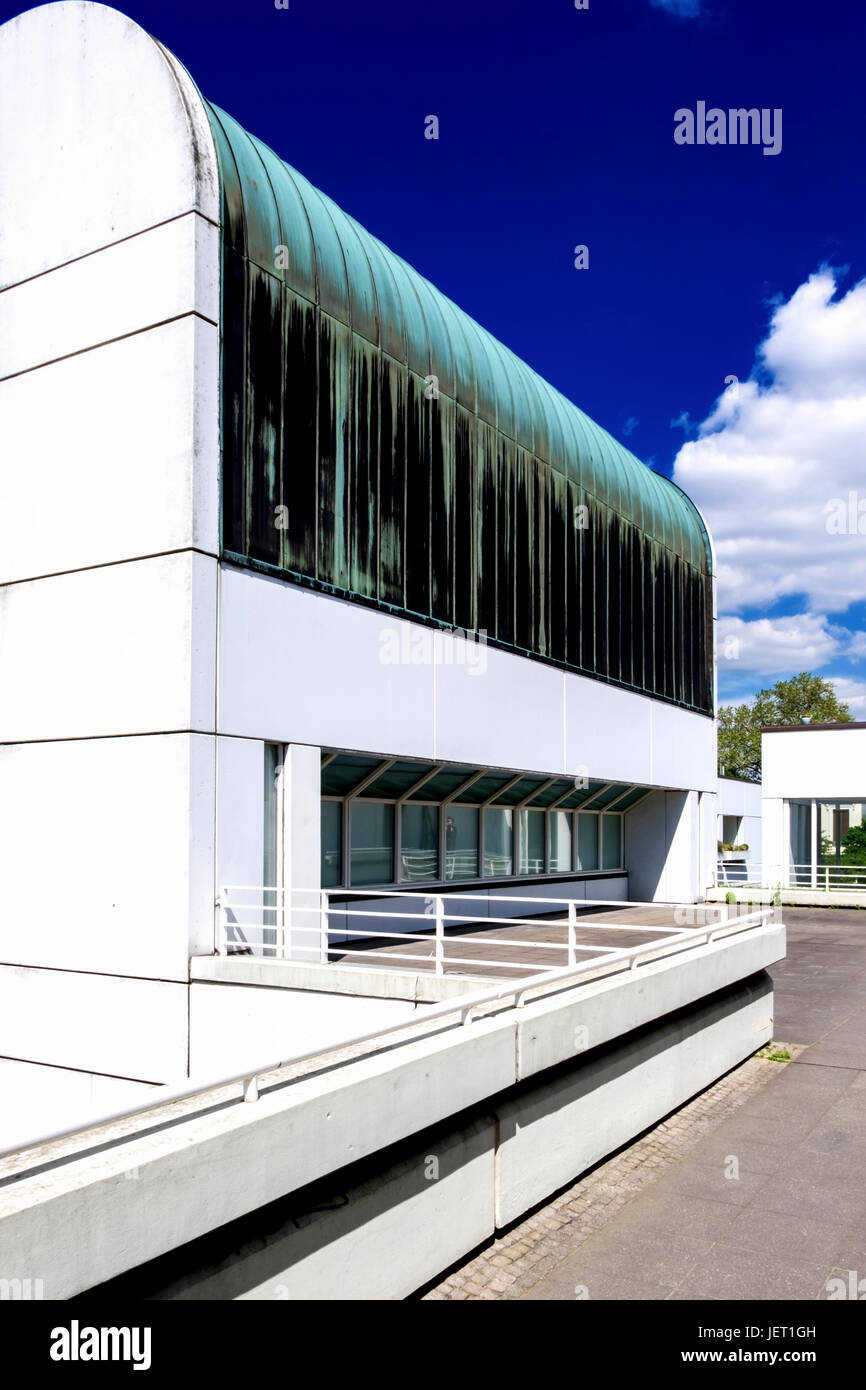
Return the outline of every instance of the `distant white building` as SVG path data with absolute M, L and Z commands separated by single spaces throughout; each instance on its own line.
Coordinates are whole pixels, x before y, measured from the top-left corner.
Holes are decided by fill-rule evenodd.
M 762 793 L 760 784 L 737 778 L 720 776 L 718 782 L 718 810 L 717 837 L 719 845 L 741 846 L 741 855 L 760 863 L 762 843 Z
M 764 882 L 770 887 L 847 889 L 866 886 L 866 866 L 857 862 L 863 853 L 847 834 L 863 825 L 866 808 L 866 723 L 853 722 L 834 724 L 809 724 L 765 729 L 762 733 L 762 798 Z

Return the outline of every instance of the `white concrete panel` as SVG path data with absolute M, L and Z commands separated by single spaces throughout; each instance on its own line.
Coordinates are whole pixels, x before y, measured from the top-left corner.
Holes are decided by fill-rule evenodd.
M 206 950 L 213 897 L 202 885 L 213 878 L 212 791 L 205 780 L 213 757 L 206 738 L 182 734 L 0 746 L 0 961 L 175 980 L 188 980 L 188 929 Z M 205 814 L 210 797 L 210 838 Z M 113 1070 L 101 1059 L 95 1070 Z
M 699 829 L 697 792 L 665 792 L 665 812 L 668 849 L 662 880 L 662 898 L 667 902 L 690 903 L 697 901 L 699 895 Z
M 10 376 L 187 314 L 197 313 L 218 324 L 219 314 L 219 231 L 213 224 L 192 213 L 0 292 L 0 378 Z
M 219 194 L 216 157 L 205 113 L 194 87 L 181 65 L 129 18 L 113 9 L 90 3 L 60 3 L 31 10 L 0 27 L 0 286 L 14 283 L 196 208 L 216 223 L 219 219 Z
M 218 886 L 262 884 L 264 811 L 263 800 L 264 774 L 264 744 L 257 740 L 221 737 L 216 740 L 217 754 L 217 872 Z
M 665 811 L 665 791 L 654 791 L 623 815 L 624 851 L 631 893 L 636 901 L 651 901 L 664 899 L 663 877 L 668 845 Z
M 656 701 L 602 682 L 568 673 L 565 677 L 566 771 L 578 772 L 593 779 L 631 782 L 645 786 L 663 777 L 653 777 L 652 711 Z
M 697 792 L 658 791 L 650 794 L 624 816 L 625 853 L 631 897 L 639 901 L 690 903 L 701 899 L 706 886 L 701 868 L 701 819 Z
M 0 493 L 0 583 L 189 547 L 218 552 L 218 404 L 219 358 L 218 330 L 197 317 L 188 317 L 0 383 Z
M 3 1102 L 0 1112 L 0 1148 L 22 1143 L 49 1130 L 86 1123 L 88 1119 L 137 1102 L 145 1103 L 153 1085 L 55 1066 L 31 1063 L 0 1058 L 0 1092 Z
M 296 1054 L 337 1045 L 351 1036 L 395 1024 L 413 1016 L 419 1006 L 409 1001 L 320 993 L 255 985 L 232 985 L 195 981 L 190 988 L 190 1074 L 202 1076 L 228 1074 L 247 1063 L 260 1067 L 264 1061 L 286 1059 Z
M 694 789 L 715 792 L 717 785 L 717 746 L 715 721 L 706 716 L 683 710 L 662 701 L 652 701 L 652 755 L 653 769 L 652 784 L 671 788 Z
M 866 727 L 848 727 L 841 725 L 831 729 L 803 726 L 787 731 L 762 734 L 762 784 L 764 797 L 789 799 L 800 798 L 824 800 L 866 800 Z
M 718 810 L 719 814 L 755 817 L 760 817 L 762 790 L 761 783 L 754 783 L 735 778 L 719 777 L 717 782 Z
M 431 667 L 383 662 L 382 633 L 401 626 L 411 627 L 358 605 L 321 595 L 284 582 L 225 565 L 221 569 L 220 628 L 220 732 L 277 741 L 342 747 L 433 757 L 433 688 Z
M 447 761 L 464 761 L 472 765 L 502 765 L 534 771 L 563 770 L 563 674 L 553 667 L 490 647 L 468 647 L 472 656 L 485 658 L 473 665 L 446 660 L 430 669 L 435 673 L 436 707 L 436 732 L 434 756 Z M 455 640 L 450 637 L 446 657 Z
M 181 1081 L 187 1070 L 187 988 L 184 984 L 71 971 L 0 965 L 0 1050 L 6 1057 L 109 1073 L 116 1077 L 156 1082 Z M 55 1115 L 44 1115 L 44 1129 L 53 1127 Z
M 5 669 L 16 672 L 16 679 L 0 684 L 0 728 L 8 742 L 214 727 L 216 560 L 189 552 L 16 584 L 0 589 L 0 629 Z

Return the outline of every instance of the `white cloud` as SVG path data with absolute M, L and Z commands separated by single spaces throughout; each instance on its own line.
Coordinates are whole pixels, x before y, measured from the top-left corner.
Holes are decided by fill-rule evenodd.
M 842 534 L 833 533 L 832 516 L 854 516 L 861 501 L 866 533 L 866 281 L 862 281 L 835 302 L 835 272 L 824 268 L 799 287 L 789 300 L 776 306 L 751 380 L 731 383 L 699 430 L 699 438 L 682 445 L 675 462 L 674 479 L 699 505 L 714 537 L 718 565 L 720 610 L 731 612 L 769 604 L 792 594 L 805 593 L 809 609 L 817 613 L 840 612 L 866 595 L 866 536 L 848 525 Z
M 798 616 L 747 620 L 731 615 L 719 618 L 716 647 L 720 672 L 741 678 L 753 675 L 757 677 L 772 676 L 777 679 L 806 670 L 815 670 L 831 661 L 853 655 L 854 637 L 846 628 L 830 625 L 822 615 L 804 613 Z
M 866 721 L 866 682 L 857 680 L 847 677 L 829 677 L 839 699 L 848 705 L 853 719 L 860 721 Z

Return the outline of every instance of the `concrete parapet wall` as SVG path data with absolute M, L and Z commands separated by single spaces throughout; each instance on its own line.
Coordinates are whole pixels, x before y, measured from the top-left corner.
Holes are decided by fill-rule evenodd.
M 772 983 L 763 972 L 566 1067 L 557 1068 L 551 1079 L 514 1088 L 488 1106 L 446 1123 L 234 1223 L 100 1290 L 99 1294 L 179 1300 L 392 1300 L 408 1296 L 544 1199 L 696 1093 L 767 1040 L 772 1033 Z
M 180 1117 L 156 1110 L 146 1132 L 90 1135 L 86 1151 L 51 1165 L 50 1147 L 34 1156 L 42 1167 L 0 1189 L 0 1268 L 11 1277 L 42 1277 L 48 1298 L 66 1299 L 175 1251 L 187 1262 L 185 1278 L 195 1269 L 194 1243 L 240 1221 L 254 1226 L 263 1210 L 326 1178 L 343 1197 L 333 1211 L 314 1202 L 318 1232 L 291 1248 L 291 1238 L 263 1277 L 259 1268 L 230 1293 L 205 1292 L 199 1275 L 197 1297 L 364 1297 L 370 1270 L 389 1251 L 388 1288 L 375 1297 L 403 1297 L 486 1237 L 495 1222 L 511 1219 L 705 1086 L 772 1037 L 772 986 L 762 970 L 784 954 L 784 928 L 771 926 L 663 960 L 641 969 L 452 1027 L 302 1078 L 269 1086 L 254 1105 L 202 1097 L 203 1109 Z M 437 1206 L 449 1189 L 424 1176 L 424 1162 L 437 1155 L 425 1133 L 438 1124 L 454 1137 L 449 1153 L 477 1154 L 460 1163 L 444 1219 Z M 480 1152 L 459 1149 L 469 1125 L 494 1117 L 496 1124 Z M 352 1166 L 373 1162 L 379 1184 L 355 1204 Z M 387 1150 L 408 1145 L 409 1169 L 390 1175 L 397 1160 Z

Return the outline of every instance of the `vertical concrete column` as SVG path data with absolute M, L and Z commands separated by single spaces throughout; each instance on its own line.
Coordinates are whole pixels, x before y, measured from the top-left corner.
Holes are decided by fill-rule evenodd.
M 699 865 L 700 847 L 698 791 L 673 791 L 665 793 L 666 852 L 663 879 L 663 898 L 675 902 L 696 902 L 699 895 L 700 874 Z
M 698 796 L 699 804 L 699 843 L 698 858 L 700 875 L 698 885 L 699 895 L 702 899 L 711 887 L 715 887 L 717 856 L 717 842 L 721 837 L 718 831 L 720 798 L 716 792 L 699 792 Z
M 288 743 L 278 781 L 278 803 L 281 812 L 278 842 L 282 885 L 285 889 L 285 921 L 286 945 L 294 960 L 320 960 L 320 924 L 321 824 L 321 749 L 317 746 Z
M 789 807 L 781 798 L 771 797 L 762 797 L 762 851 L 764 863 L 763 879 L 765 888 L 774 888 L 779 884 L 784 884 L 787 871 L 786 844 L 790 844 Z

